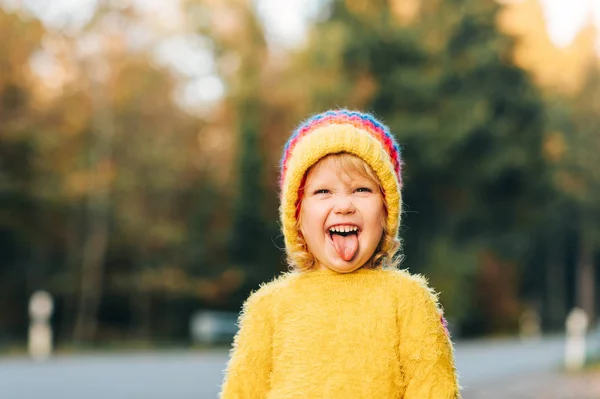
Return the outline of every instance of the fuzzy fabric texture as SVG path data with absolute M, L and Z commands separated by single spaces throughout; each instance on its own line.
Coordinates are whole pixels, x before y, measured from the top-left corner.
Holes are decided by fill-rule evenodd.
M 221 393 L 220 399 L 366 399 L 454 399 L 460 397 L 451 341 L 442 322 L 442 312 L 436 296 L 421 277 L 409 275 L 406 271 L 362 268 L 352 273 L 340 274 L 328 269 L 303 272 L 289 272 L 262 287 L 248 298 L 244 305 Z
M 401 192 L 402 184 L 402 165 L 400 148 L 387 127 L 371 115 L 342 109 L 329 111 L 313 116 L 301 124 L 290 137 L 284 148 L 281 164 L 280 186 L 281 193 L 280 217 L 287 253 L 292 254 L 302 250 L 296 225 L 299 196 L 299 190 L 305 177 L 306 171 L 326 155 L 345 152 L 358 156 L 370 165 L 380 180 L 388 212 L 386 231 L 395 237 L 399 227 L 402 204 Z

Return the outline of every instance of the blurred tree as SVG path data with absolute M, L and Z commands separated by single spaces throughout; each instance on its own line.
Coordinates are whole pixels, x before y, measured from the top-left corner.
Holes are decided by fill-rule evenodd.
M 130 295 L 132 315 L 138 338 L 147 338 L 150 331 L 152 286 L 145 286 L 146 276 L 158 273 L 165 269 L 181 270 L 185 274 L 193 272 L 193 265 L 198 261 L 177 254 L 188 245 L 199 245 L 195 243 L 187 244 L 186 235 L 189 227 L 186 219 L 201 203 L 195 205 L 187 203 L 188 192 L 192 190 L 200 175 L 194 164 L 194 159 L 198 154 L 196 139 L 199 123 L 174 104 L 170 94 L 174 91 L 175 79 L 165 70 L 152 67 L 152 61 L 148 55 L 112 54 L 114 73 L 110 86 L 111 103 L 115 106 L 115 180 L 114 187 L 116 232 L 123 236 L 133 247 L 130 256 L 131 268 L 128 273 L 115 269 L 118 274 L 126 278 L 118 284 Z M 188 289 L 180 283 L 174 289 L 183 293 Z
M 262 143 L 264 139 L 263 131 L 267 124 L 265 99 L 267 95 L 263 87 L 268 64 L 268 51 L 262 27 L 254 12 L 251 3 L 244 1 L 233 1 L 218 2 L 189 0 L 187 4 L 191 22 L 200 34 L 210 38 L 218 68 L 217 73 L 225 84 L 226 92 L 222 102 L 224 120 L 216 120 L 212 123 L 229 126 L 222 134 L 235 134 L 237 157 L 235 180 L 229 180 L 235 186 L 229 249 L 230 267 L 243 269 L 247 274 L 247 281 L 254 285 L 271 277 L 280 267 L 277 257 L 277 251 L 272 242 L 272 234 L 278 230 L 275 220 L 265 218 L 265 184 L 264 156 Z M 221 271 L 224 265 L 216 265 Z
M 499 22 L 503 30 L 518 37 L 515 50 L 515 62 L 530 71 L 535 80 L 543 88 L 548 128 L 544 140 L 544 152 L 547 163 L 547 175 L 550 179 L 545 197 L 539 204 L 545 216 L 534 236 L 539 240 L 541 249 L 533 256 L 526 285 L 527 296 L 540 298 L 540 286 L 534 283 L 541 273 L 545 275 L 546 283 L 543 306 L 547 327 L 553 329 L 563 329 L 568 309 L 576 305 L 583 306 L 590 311 L 593 302 L 594 268 L 591 254 L 597 246 L 589 236 L 594 234 L 585 221 L 594 215 L 588 201 L 595 197 L 594 190 L 593 163 L 581 162 L 587 152 L 596 146 L 597 140 L 593 134 L 583 132 L 588 130 L 595 93 L 593 78 L 599 66 L 595 45 L 597 30 L 590 19 L 570 44 L 560 48 L 553 44 L 546 29 L 542 7 L 537 0 L 510 3 L 501 14 Z M 579 250 L 574 247 L 578 241 L 581 246 Z M 578 278 L 572 270 L 578 270 Z M 585 175 L 586 184 L 582 183 Z
M 111 172 L 113 161 L 115 126 L 112 106 L 108 101 L 105 91 L 103 87 L 105 83 L 102 78 L 104 64 L 102 58 L 88 60 L 89 64 L 83 66 L 84 72 L 90 77 L 89 84 L 89 90 L 92 119 L 90 129 L 88 133 L 86 153 L 86 168 L 92 171 L 93 186 L 87 193 L 85 204 L 87 224 L 82 244 L 81 261 L 81 285 L 79 293 L 79 302 L 74 334 L 76 342 L 92 341 L 95 337 L 97 326 L 97 313 L 101 302 L 104 277 L 104 267 L 109 237 L 109 215 L 111 204 Z
M 597 172 L 599 166 L 596 161 L 599 142 L 597 135 L 599 83 L 599 72 L 596 56 L 591 56 L 589 62 L 584 84 L 578 92 L 569 96 L 554 92 L 546 92 L 546 109 L 549 128 L 543 145 L 550 181 L 546 198 L 539 203 L 546 216 L 544 221 L 539 225 L 540 231 L 535 235 L 543 242 L 542 267 L 532 266 L 531 274 L 543 273 L 546 277 L 545 312 L 548 328 L 563 329 L 568 310 L 574 306 L 581 306 L 593 319 L 597 318 L 595 309 L 597 305 L 596 293 L 598 285 L 596 252 L 599 248 L 597 222 L 600 215 L 597 204 L 599 182 Z M 530 287 L 530 291 L 538 291 L 538 287 Z
M 9 331 L 11 327 L 22 333 L 26 331 L 27 316 L 25 304 L 32 292 L 37 289 L 47 270 L 46 257 L 50 251 L 50 242 L 45 240 L 44 234 L 48 234 L 47 225 L 41 215 L 43 209 L 53 206 L 40 201 L 35 186 L 37 181 L 35 159 L 35 130 L 39 122 L 39 113 L 36 107 L 35 94 L 35 84 L 29 62 L 31 57 L 40 49 L 44 28 L 38 21 L 15 13 L 8 13 L 0 8 L 0 37 L 11 39 L 0 41 L 0 117 L 2 121 L 0 128 L 0 291 L 2 292 L 0 330 Z M 0 333 L 0 339 L 5 333 Z
M 538 247 L 529 256 L 521 287 L 523 298 L 541 315 L 545 330 L 563 329 L 569 303 L 568 294 L 570 283 L 568 255 L 569 249 L 568 241 L 572 231 L 573 205 L 555 183 L 554 176 L 562 167 L 566 150 L 564 134 L 573 130 L 568 102 L 562 97 L 545 93 L 546 130 L 543 145 L 543 153 L 546 164 L 546 171 L 539 176 L 539 181 L 544 181 L 544 194 L 538 204 L 542 217 L 532 230 L 531 241 Z
M 69 327 L 75 327 L 74 335 L 80 342 L 91 342 L 112 316 L 103 310 L 119 297 L 130 297 L 131 317 L 139 335 L 148 335 L 150 314 L 149 299 L 151 295 L 181 295 L 197 301 L 203 294 L 195 291 L 185 276 L 197 273 L 201 265 L 188 248 L 200 245 L 185 238 L 189 229 L 204 229 L 208 226 L 191 226 L 187 218 L 206 204 L 191 201 L 198 184 L 203 187 L 198 137 L 200 121 L 176 105 L 173 94 L 177 77 L 165 69 L 159 69 L 152 58 L 152 45 L 133 51 L 128 45 L 127 30 L 113 29 L 120 26 L 134 25 L 138 17 L 129 9 L 108 8 L 99 9 L 88 29 L 74 40 L 55 32 L 47 32 L 40 48 L 43 31 L 39 23 L 27 22 L 21 17 L 1 15 L 10 22 L 0 24 L 2 29 L 14 28 L 16 32 L 6 32 L 7 37 L 20 37 L 24 42 L 11 41 L 3 54 L 7 58 L 0 77 L 15 87 L 19 78 L 20 91 L 12 89 L 10 96 L 21 103 L 12 106 L 8 96 L 0 112 L 6 122 L 2 148 L 10 156 L 2 159 L 8 173 L 12 170 L 19 173 L 6 177 L 13 193 L 5 197 L 13 203 L 11 212 L 17 211 L 17 219 L 6 212 L 0 219 L 15 247 L 5 250 L 15 252 L 15 268 L 7 281 L 15 288 L 6 292 L 19 293 L 17 309 L 23 309 L 27 299 L 23 294 L 38 288 L 49 289 L 58 300 L 58 319 L 62 326 L 59 339 L 67 339 Z M 181 269 L 183 278 L 176 281 L 157 278 L 169 273 L 176 277 Z M 29 76 L 28 61 L 42 69 Z M 15 272 L 24 275 L 21 283 Z M 14 145 L 3 145 L 9 138 Z M 23 250 L 32 247 L 31 255 Z
M 576 219 L 578 236 L 577 267 L 577 291 L 576 304 L 584 309 L 594 324 L 597 318 L 596 308 L 597 266 L 597 253 L 600 248 L 600 208 L 598 200 L 600 196 L 600 161 L 598 155 L 600 151 L 600 140 L 598 134 L 600 123 L 600 72 L 595 56 L 590 61 L 584 86 L 572 101 L 572 112 L 574 123 L 574 129 L 567 139 L 567 144 L 571 149 L 566 155 L 566 167 L 556 175 L 558 185 L 577 205 Z

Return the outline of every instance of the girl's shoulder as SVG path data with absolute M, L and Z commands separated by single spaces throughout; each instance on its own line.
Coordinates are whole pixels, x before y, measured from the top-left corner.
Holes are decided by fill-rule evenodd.
M 433 288 L 429 284 L 428 280 L 425 275 L 411 273 L 407 270 L 395 269 L 389 269 L 384 271 L 388 274 L 390 280 L 392 280 L 399 292 L 408 296 L 427 297 L 437 302 L 437 295 Z
M 258 289 L 252 292 L 248 298 L 247 302 L 264 302 L 274 300 L 277 296 L 282 294 L 285 288 L 290 285 L 291 281 L 295 278 L 296 273 L 292 272 L 286 272 L 274 277 L 273 279 L 267 282 L 261 284 Z
M 414 274 L 405 269 L 385 269 L 381 271 L 386 274 L 388 279 L 395 283 L 406 287 L 423 288 L 428 286 L 428 282 L 427 278 L 423 275 L 419 274 Z

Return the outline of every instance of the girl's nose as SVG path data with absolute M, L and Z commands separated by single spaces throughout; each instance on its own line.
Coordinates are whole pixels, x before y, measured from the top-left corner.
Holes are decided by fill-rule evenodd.
M 336 214 L 343 214 L 341 215 L 349 214 L 353 214 L 356 210 L 355 206 L 354 205 L 350 196 L 339 196 L 335 204 L 334 210 Z

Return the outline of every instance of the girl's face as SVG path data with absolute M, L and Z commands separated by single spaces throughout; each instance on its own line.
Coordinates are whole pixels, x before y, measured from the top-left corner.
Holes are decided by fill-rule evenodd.
M 316 260 L 316 268 L 327 268 L 340 273 L 352 272 L 363 266 L 373 255 L 382 237 L 385 214 L 383 199 L 378 183 L 356 171 L 342 169 L 331 155 L 320 160 L 309 172 L 305 183 L 300 212 L 300 230 L 306 242 L 309 251 Z

